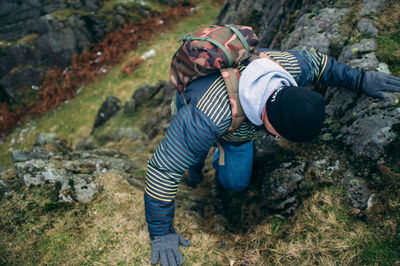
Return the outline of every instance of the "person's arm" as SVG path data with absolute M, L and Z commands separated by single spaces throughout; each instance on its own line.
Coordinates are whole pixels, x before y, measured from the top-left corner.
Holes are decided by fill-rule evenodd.
M 218 129 L 209 118 L 196 108 L 190 104 L 181 108 L 178 113 L 173 119 L 167 131 L 166 137 L 162 140 L 155 153 L 149 161 L 146 174 L 146 185 L 144 198 L 145 204 L 146 219 L 150 236 L 152 240 L 153 252 L 152 263 L 158 261 L 158 256 L 162 259 L 163 247 L 168 248 L 169 245 L 176 246 L 173 251 L 179 253 L 178 258 L 180 255 L 179 250 L 177 250 L 178 242 L 182 244 L 182 239 L 174 230 L 172 224 L 175 209 L 174 200 L 177 191 L 178 185 L 184 172 L 188 167 L 197 163 L 202 153 L 207 152 L 221 134 Z
M 355 92 L 362 92 L 370 96 L 380 98 L 386 98 L 387 96 L 383 91 L 400 92 L 400 78 L 374 71 L 364 71 L 353 68 L 343 63 L 339 63 L 334 57 L 312 51 L 297 51 L 291 50 L 290 53 L 296 57 L 300 65 L 301 73 L 296 81 L 298 82 L 300 86 L 306 86 L 315 81 L 327 86 L 338 86 L 347 88 Z

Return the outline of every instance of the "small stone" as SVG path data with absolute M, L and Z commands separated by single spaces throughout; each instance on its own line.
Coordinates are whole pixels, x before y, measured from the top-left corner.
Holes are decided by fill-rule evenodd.
M 48 144 L 56 143 L 58 142 L 58 138 L 53 134 L 51 133 L 40 133 L 37 138 L 34 144 L 34 146 L 37 146 L 44 147 Z
M 146 84 L 138 88 L 134 93 L 131 98 L 136 101 L 136 107 L 138 107 L 146 103 L 156 95 L 160 90 L 162 88 L 167 85 L 165 81 L 161 81 L 154 85 L 150 84 Z
M 75 178 L 74 181 L 74 188 L 76 195 L 78 201 L 83 202 L 89 202 L 98 191 L 97 186 L 92 182 L 88 183 L 85 179 L 81 178 Z
M 23 162 L 28 161 L 32 159 L 33 159 L 32 153 L 26 151 L 20 150 L 14 150 L 11 155 L 11 159 L 13 163 L 19 162 Z
M 367 19 L 363 19 L 358 22 L 357 27 L 362 33 L 368 35 L 372 37 L 374 37 L 377 35 L 378 31 L 378 30 L 373 24 L 371 20 Z
M 125 138 L 129 139 L 133 141 L 137 140 L 141 137 L 141 133 L 136 130 L 133 128 L 121 128 L 113 135 L 113 139 L 118 140 Z
M 359 209 L 366 209 L 368 205 L 368 201 L 369 197 L 368 189 L 366 183 L 363 179 L 355 177 L 354 176 L 351 172 L 345 172 L 345 177 L 342 182 L 343 186 L 346 191 L 349 198 L 352 206 Z
M 86 138 L 85 138 L 78 142 L 76 146 L 76 149 L 79 150 L 93 150 L 97 148 L 97 145 L 95 139 L 91 136 Z
M 103 125 L 121 109 L 121 100 L 116 97 L 112 96 L 108 96 L 102 104 L 98 112 L 94 123 L 93 128 L 91 134 L 95 129 L 95 128 L 99 127 Z
M 130 99 L 126 101 L 124 107 L 124 113 L 127 114 L 131 114 L 135 113 L 136 109 L 136 103 L 134 99 Z
M 361 15 L 367 15 L 373 13 L 378 13 L 383 10 L 385 3 L 388 1 L 386 0 L 363 0 L 362 8 L 361 11 Z
M 334 138 L 332 134 L 330 133 L 326 133 L 322 135 L 321 134 L 320 139 L 326 142 L 334 140 Z
M 62 202 L 74 202 L 74 201 L 71 197 L 70 195 L 64 195 L 62 192 L 61 194 L 60 192 L 59 197 Z
M 346 63 L 350 60 L 359 58 L 360 55 L 369 52 L 375 51 L 377 48 L 377 42 L 373 39 L 362 39 L 360 42 L 355 44 L 344 47 L 342 51 L 339 56 L 338 61 L 341 62 Z
M 383 73 L 390 75 L 392 74 L 387 64 L 385 63 L 379 63 L 378 68 L 376 70 Z
M 368 53 L 370 54 L 363 55 L 361 59 L 356 59 L 349 61 L 348 65 L 352 67 L 357 67 L 363 69 L 361 70 L 371 71 L 375 70 L 378 67 L 379 63 L 379 62 L 374 53 Z

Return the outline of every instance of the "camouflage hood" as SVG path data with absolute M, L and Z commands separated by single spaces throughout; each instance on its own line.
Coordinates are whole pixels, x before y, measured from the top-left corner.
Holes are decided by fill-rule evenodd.
M 242 73 L 239 82 L 239 97 L 241 105 L 247 118 L 255 125 L 262 125 L 261 115 L 264 107 L 269 97 L 275 90 L 285 86 L 297 86 L 297 83 L 289 73 L 277 63 L 267 58 L 261 58 L 251 62 Z

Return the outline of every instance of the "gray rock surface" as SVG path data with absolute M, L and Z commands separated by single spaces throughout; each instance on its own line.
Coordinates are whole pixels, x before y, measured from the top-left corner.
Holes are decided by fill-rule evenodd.
M 380 12 L 384 7 L 385 3 L 386 5 L 387 0 L 363 0 L 362 4 L 362 8 L 360 14 L 363 15 L 367 15 Z
M 349 113 L 344 118 L 345 122 L 352 123 L 348 126 L 345 126 L 340 130 L 344 137 L 344 143 L 349 146 L 350 146 L 355 155 L 366 157 L 376 160 L 385 154 L 385 148 L 393 142 L 398 137 L 398 133 L 392 130 L 393 126 L 400 123 L 400 109 L 395 103 L 394 99 L 390 98 L 386 101 L 379 102 L 377 103 L 367 97 L 364 100 L 360 101 L 356 108 L 348 111 L 353 113 L 353 119 Z M 387 107 L 390 106 L 396 108 L 394 109 L 388 108 L 388 110 L 382 109 L 377 109 L 380 107 Z
M 48 144 L 57 143 L 61 142 L 59 140 L 54 134 L 50 133 L 40 133 L 36 139 L 34 143 L 34 146 L 39 146 L 43 147 L 47 145 Z
M 41 36 L 35 42 L 38 47 L 42 52 L 42 56 L 41 60 L 48 66 L 52 66 L 56 65 L 62 67 L 67 65 L 71 61 L 74 54 L 77 50 L 76 45 L 76 41 L 74 33 L 71 28 L 65 28 L 60 31 L 55 32 L 53 31 Z
M 104 1 L 98 0 L 83 1 L 79 0 L 44 0 L 40 1 L 34 0 L 1 0 L 0 5 L 0 62 L 0 101 L 17 102 L 30 92 L 19 88 L 41 85 L 43 72 L 55 67 L 65 67 L 71 62 L 73 55 L 81 52 L 89 47 L 91 43 L 96 43 L 102 40 L 108 31 L 113 29 L 107 21 L 108 17 L 101 11 Z M 125 12 L 124 21 L 131 20 L 131 12 Z M 111 12 L 121 13 L 122 5 L 131 5 L 128 3 L 121 3 L 121 8 Z M 142 15 L 146 16 L 144 10 Z
M 129 99 L 125 102 L 124 107 L 124 113 L 127 114 L 133 114 L 136 110 L 136 101 L 132 99 Z
M 137 140 L 141 138 L 143 134 L 141 132 L 134 128 L 121 128 L 117 130 L 113 136 L 114 141 L 115 140 L 119 140 L 123 138 L 125 138 L 133 141 Z
M 65 147 L 64 150 L 56 150 L 50 151 L 42 150 L 42 153 L 47 153 L 47 156 L 40 155 L 37 151 L 26 152 L 22 151 L 15 151 L 14 171 L 16 176 L 23 181 L 25 186 L 39 185 L 48 183 L 53 184 L 60 183 L 60 193 L 64 196 L 60 197 L 65 200 L 71 199 L 86 202 L 91 200 L 98 191 L 95 181 L 97 177 L 109 171 L 132 178 L 131 170 L 135 168 L 137 163 L 130 161 L 127 156 L 117 151 L 109 150 L 92 150 L 88 151 L 82 150 L 73 150 L 68 148 L 68 153 L 64 153 Z M 55 143 L 62 143 L 63 141 L 50 134 L 41 134 L 38 138 L 35 145 L 36 148 L 49 145 Z M 2 180 L 0 189 L 5 190 L 6 186 L 4 180 Z M 65 196 L 71 191 L 70 196 Z M 54 146 L 55 149 L 62 146 Z
M 340 33 L 339 26 L 343 19 L 350 10 L 345 8 L 344 9 L 330 8 L 324 8 L 319 11 L 317 15 L 307 14 L 303 15 L 298 21 L 294 30 L 287 38 L 283 40 L 281 47 L 282 50 L 296 49 L 299 50 L 313 48 L 323 53 L 330 54 L 336 51 L 332 51 L 332 47 L 342 47 L 347 37 Z
M 397 103 L 398 95 L 393 94 L 385 101 L 373 99 L 365 96 L 359 97 L 355 94 L 343 88 L 328 88 L 325 98 L 327 103 L 326 108 L 326 124 L 336 133 L 331 137 L 343 139 L 344 144 L 349 146 L 355 155 L 376 160 L 385 154 L 385 150 L 397 137 L 398 133 L 393 130 L 393 126 L 400 123 Z M 283 50 L 292 48 L 301 49 L 313 47 L 322 52 L 330 54 L 337 52 L 330 49 L 333 45 L 339 49 L 339 61 L 355 68 L 370 71 L 377 69 L 380 64 L 374 52 L 378 48 L 375 39 L 363 39 L 358 43 L 341 48 L 337 43 L 341 43 L 347 36 L 341 36 L 339 23 L 348 12 L 348 9 L 326 8 L 319 10 L 317 14 L 304 14 L 297 23 L 295 29 L 288 37 L 282 46 Z M 364 9 L 374 10 L 386 1 L 378 1 L 380 5 L 375 5 L 373 1 L 363 1 Z
M 291 32 L 293 23 L 297 21 L 295 20 L 312 9 L 319 9 L 325 6 L 329 2 L 324 0 L 320 1 L 308 0 L 285 0 L 271 1 L 249 0 L 230 0 L 225 2 L 216 20 L 216 24 L 229 24 L 250 25 L 257 33 L 260 39 L 259 47 L 279 49 L 280 44 L 283 37 L 286 33 Z
M 0 50 L 0 56 L 2 63 L 0 66 L 0 78 L 6 75 L 11 70 L 20 65 L 26 65 L 39 64 L 40 54 L 36 51 L 34 46 L 24 43 L 20 43 L 22 44 L 17 44 Z
M 377 35 L 378 31 L 378 30 L 370 19 L 364 19 L 366 18 L 362 19 L 357 23 L 357 27 L 360 31 L 362 33 L 368 35 L 372 37 L 374 37 Z
M 362 39 L 360 42 L 352 45 L 345 46 L 341 52 L 339 57 L 338 60 L 339 62 L 348 63 L 352 60 L 356 59 L 360 57 L 360 55 L 364 54 L 368 52 L 372 52 L 376 50 L 377 48 L 377 43 L 375 39 Z
M 160 81 L 160 82 L 154 85 L 150 84 L 146 84 L 136 89 L 134 93 L 131 98 L 135 101 L 136 105 L 136 107 L 138 107 L 146 103 L 156 95 L 160 90 L 162 88 L 166 85 L 165 81 Z
M 76 150 L 93 150 L 97 148 L 98 146 L 95 140 L 92 136 L 90 136 L 88 137 L 83 139 L 78 142 L 76 146 Z
M 354 59 L 349 61 L 347 64 L 348 65 L 352 67 L 368 71 L 372 71 L 376 69 L 379 65 L 379 62 L 375 54 L 376 53 L 368 53 L 370 54 L 365 54 L 361 56 L 361 58 Z
M 11 155 L 11 159 L 13 163 L 20 162 L 24 162 L 33 159 L 33 157 L 32 153 L 26 151 L 20 150 L 14 150 Z
M 350 200 L 352 206 L 359 209 L 366 209 L 367 207 L 369 196 L 370 196 L 368 190 L 366 182 L 363 179 L 355 177 L 354 176 L 351 172 L 346 172 L 344 178 L 342 182 L 344 188 Z
M 302 187 L 302 183 L 304 180 L 304 164 L 300 163 L 300 165 L 296 166 L 292 166 L 292 162 L 288 164 L 284 164 L 265 177 L 261 187 L 261 196 L 265 198 L 268 207 L 276 212 L 279 212 L 283 214 L 289 214 L 293 213 L 299 202 L 296 196 L 295 192 Z M 293 165 L 297 164 L 294 161 Z
M 0 87 L 4 88 L 3 90 L 9 99 L 15 100 L 19 97 L 23 96 L 24 91 L 17 89 L 28 84 L 32 86 L 39 86 L 42 82 L 45 73 L 43 70 L 36 68 L 32 66 L 28 66 L 17 70 L 14 72 L 7 74 L 0 82 Z

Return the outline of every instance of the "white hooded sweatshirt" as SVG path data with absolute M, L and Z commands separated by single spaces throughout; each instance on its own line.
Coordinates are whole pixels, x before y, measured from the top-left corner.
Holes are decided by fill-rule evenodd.
M 277 63 L 267 58 L 261 58 L 251 62 L 242 73 L 239 82 L 239 100 L 246 116 L 252 123 L 259 126 L 263 124 L 261 118 L 262 112 L 267 101 L 273 92 L 280 89 L 285 86 L 297 86 L 297 83 L 291 75 Z

